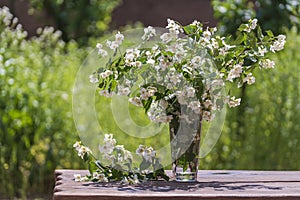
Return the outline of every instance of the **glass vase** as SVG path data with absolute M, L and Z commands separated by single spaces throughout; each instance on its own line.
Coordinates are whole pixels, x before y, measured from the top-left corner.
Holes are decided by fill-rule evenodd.
M 179 182 L 196 182 L 197 178 L 199 159 L 200 142 L 201 134 L 201 128 L 202 122 L 201 117 L 197 117 L 189 120 L 181 116 L 175 116 L 174 114 L 173 118 L 169 124 L 171 147 L 172 169 L 173 179 Z

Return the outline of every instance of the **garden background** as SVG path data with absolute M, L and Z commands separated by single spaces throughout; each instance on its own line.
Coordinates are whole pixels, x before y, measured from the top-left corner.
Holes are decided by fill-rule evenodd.
M 276 61 L 276 68 L 263 73 L 256 71 L 256 83 L 251 86 L 244 86 L 238 90 L 232 88 L 243 99 L 240 107 L 228 110 L 222 134 L 212 151 L 200 161 L 200 169 L 296 170 L 300 170 L 300 55 L 299 51 L 300 39 L 299 29 L 300 23 L 300 2 L 296 0 L 227 0 L 223 1 L 215 0 L 187 0 L 183 1 L 167 0 L 156 1 L 152 0 L 34 0 L 21 1 L 16 0 L 1 0 L 0 23 L 0 179 L 0 199 L 12 198 L 29 199 L 38 198 L 50 199 L 54 182 L 54 169 L 59 168 L 68 168 L 77 169 L 85 167 L 71 145 L 79 139 L 72 115 L 72 90 L 77 72 L 82 63 L 97 42 L 102 41 L 117 29 L 122 31 L 145 26 L 166 26 L 166 18 L 172 18 L 184 24 L 191 22 L 195 19 L 199 20 L 210 26 L 217 25 L 222 34 L 235 36 L 234 31 L 238 25 L 255 16 L 264 30 L 270 29 L 276 34 L 287 34 L 286 49 L 271 58 Z M 107 101 L 107 108 L 103 107 L 99 113 L 99 120 L 113 131 L 119 131 L 109 110 L 109 100 L 102 99 L 101 102 Z M 152 144 L 166 142 L 167 137 L 154 137 L 141 142 Z M 120 134 L 116 136 L 120 144 L 129 136 Z M 21 16 L 18 22 L 13 15 Z M 4 5 L 10 7 L 10 11 L 2 7 Z M 136 146 L 136 142 L 129 144 Z

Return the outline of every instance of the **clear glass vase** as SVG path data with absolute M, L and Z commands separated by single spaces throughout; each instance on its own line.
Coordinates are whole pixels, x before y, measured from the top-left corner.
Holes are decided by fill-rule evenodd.
M 197 178 L 199 159 L 200 142 L 201 134 L 201 129 L 202 121 L 198 114 L 198 117 L 194 118 L 191 120 L 187 120 L 179 116 L 173 116 L 173 118 L 169 124 L 170 135 L 171 147 L 172 169 L 173 175 L 173 179 L 179 182 L 196 182 Z

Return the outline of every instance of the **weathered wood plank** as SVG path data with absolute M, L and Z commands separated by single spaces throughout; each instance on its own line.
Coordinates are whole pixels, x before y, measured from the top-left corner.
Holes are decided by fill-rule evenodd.
M 122 185 L 117 182 L 103 183 L 79 182 L 74 182 L 73 174 L 78 174 L 85 175 L 89 172 L 85 170 L 56 170 L 56 185 L 54 189 L 54 200 L 62 200 L 69 199 L 73 200 L 78 199 L 96 200 L 97 199 L 102 200 L 131 199 L 135 200 L 148 199 L 183 199 L 187 200 L 198 199 L 209 199 L 220 200 L 239 199 L 256 200 L 260 199 L 285 200 L 300 200 L 300 172 L 296 171 L 239 171 L 235 170 L 231 171 L 219 170 L 203 170 L 199 171 L 198 179 L 198 183 L 179 183 L 172 181 L 168 182 L 164 181 L 151 181 L 137 185 Z

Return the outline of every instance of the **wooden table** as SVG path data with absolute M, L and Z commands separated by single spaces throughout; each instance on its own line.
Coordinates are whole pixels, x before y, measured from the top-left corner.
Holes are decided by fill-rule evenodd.
M 165 199 L 169 200 L 173 199 L 180 200 L 208 199 L 219 200 L 235 200 L 239 199 L 256 200 L 260 200 L 264 199 L 271 200 L 300 200 L 300 171 L 235 171 L 203 170 L 199 171 L 198 182 L 194 183 L 179 183 L 172 181 L 168 182 L 164 181 L 151 181 L 137 185 L 122 185 L 116 182 L 106 183 L 78 182 L 74 181 L 73 175 L 78 174 L 85 175 L 89 173 L 85 170 L 55 170 L 56 182 L 53 198 L 55 200 L 73 200 L 77 199 L 92 200 L 140 200 L 144 199 L 148 200 L 152 200 L 156 199 L 161 200 Z

